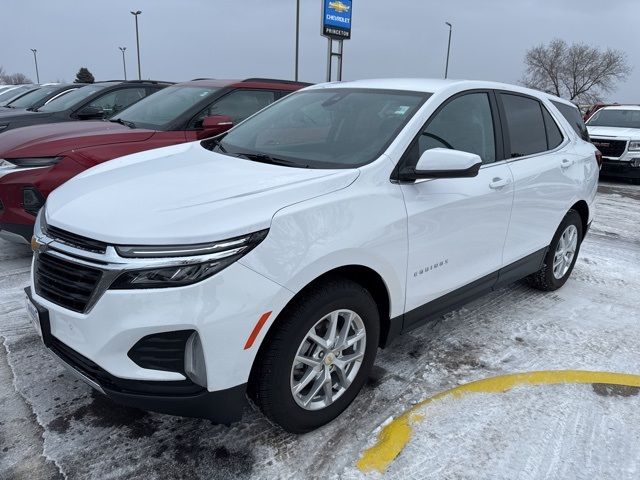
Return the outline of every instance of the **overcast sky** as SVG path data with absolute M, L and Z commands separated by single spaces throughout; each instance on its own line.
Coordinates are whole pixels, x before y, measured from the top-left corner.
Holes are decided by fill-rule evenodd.
M 41 81 L 73 80 L 80 65 L 88 67 L 98 80 L 123 78 L 119 46 L 127 46 L 127 69 L 130 79 L 137 74 L 134 20 L 129 10 L 142 10 L 140 25 L 142 72 L 143 78 L 178 81 L 197 77 L 240 78 L 250 76 L 293 78 L 295 17 L 295 0 L 3 0 L 0 4 L 0 65 L 9 73 L 22 72 L 36 80 L 31 49 L 37 48 Z M 607 2 L 592 0 L 353 0 L 353 38 L 345 43 L 343 79 L 382 77 L 443 77 L 447 39 L 446 20 L 454 24 L 449 77 L 517 82 L 523 71 L 523 56 L 528 47 L 557 38 L 624 50 L 634 71 L 610 98 L 615 101 L 640 103 L 640 44 L 637 39 L 637 23 L 640 13 L 640 0 L 614 0 Z M 300 78 L 312 82 L 325 81 L 327 40 L 320 36 L 321 0 L 301 0 L 301 45 Z

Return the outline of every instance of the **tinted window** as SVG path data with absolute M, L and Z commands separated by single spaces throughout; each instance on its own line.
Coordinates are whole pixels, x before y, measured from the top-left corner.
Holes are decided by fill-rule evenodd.
M 430 94 L 409 92 L 368 89 L 325 88 L 294 93 L 290 95 L 249 119 L 229 132 L 220 143 L 229 155 L 244 153 L 260 154 L 284 160 L 295 166 L 307 166 L 311 168 L 352 168 L 366 164 L 378 158 L 384 149 L 393 140 Z
M 0 107 L 8 104 L 17 98 L 25 94 L 25 93 L 39 87 L 29 86 L 21 86 L 8 89 L 5 90 L 0 93 Z
M 434 148 L 447 148 L 477 154 L 482 158 L 483 163 L 490 163 L 496 161 L 494 128 L 489 98 L 487 93 L 472 93 L 456 98 L 445 105 L 429 123 L 418 139 L 418 151 L 413 154 L 415 162 L 424 151 Z
M 639 129 L 640 127 L 640 110 L 610 109 L 601 109 L 594 114 L 588 121 L 588 125 L 593 126 L 620 127 Z
M 544 106 L 542 107 L 547 136 L 548 146 L 548 150 L 553 150 L 561 144 L 563 140 L 563 136 L 560 130 L 555 121 L 551 115 Z
M 202 125 L 203 119 L 208 116 L 219 115 L 226 115 L 231 117 L 235 125 L 275 101 L 275 95 L 273 91 L 259 90 L 236 90 L 226 95 L 208 107 L 198 114 L 192 123 L 194 127 L 198 127 Z
M 500 94 L 505 112 L 509 132 L 509 136 L 511 151 L 510 157 L 515 158 L 543 152 L 547 149 L 547 142 L 545 126 L 540 103 L 536 100 L 522 96 L 506 94 Z
M 79 88 L 66 95 L 57 98 L 39 108 L 38 111 L 51 112 L 60 112 L 75 106 L 83 100 L 113 84 L 94 84 Z
M 577 107 L 565 104 L 560 102 L 552 101 L 552 103 L 560 112 L 582 139 L 586 141 L 590 141 L 589 135 L 586 127 L 582 117 Z
M 39 102 L 56 91 L 60 89 L 60 86 L 55 85 L 53 86 L 45 86 L 38 89 L 30 92 L 22 96 L 17 99 L 10 102 L 9 105 L 14 108 L 27 108 Z
M 90 102 L 87 106 L 97 108 L 103 111 L 106 118 L 121 111 L 145 97 L 148 91 L 143 87 L 136 87 L 134 88 L 126 88 L 113 91 L 99 97 Z

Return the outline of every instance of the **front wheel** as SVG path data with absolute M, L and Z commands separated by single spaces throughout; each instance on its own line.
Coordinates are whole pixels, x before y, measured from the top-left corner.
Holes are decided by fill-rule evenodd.
M 578 255 L 583 236 L 581 216 L 574 210 L 570 210 L 564 218 L 555 234 L 540 270 L 528 278 L 531 285 L 536 288 L 545 291 L 550 291 L 557 290 L 565 284 L 572 272 Z
M 304 433 L 326 424 L 342 413 L 355 398 L 366 380 L 374 361 L 378 345 L 379 329 L 379 313 L 375 302 L 368 291 L 358 284 L 348 280 L 336 279 L 312 288 L 284 312 L 258 358 L 252 388 L 252 395 L 257 405 L 267 417 L 289 432 Z

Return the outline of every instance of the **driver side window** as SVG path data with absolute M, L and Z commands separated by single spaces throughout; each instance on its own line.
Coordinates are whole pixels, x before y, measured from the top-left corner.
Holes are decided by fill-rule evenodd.
M 490 101 L 487 93 L 479 92 L 466 94 L 452 100 L 444 106 L 428 124 L 418 139 L 416 161 L 424 151 L 435 148 L 447 148 L 480 155 L 484 164 L 496 162 L 495 137 Z

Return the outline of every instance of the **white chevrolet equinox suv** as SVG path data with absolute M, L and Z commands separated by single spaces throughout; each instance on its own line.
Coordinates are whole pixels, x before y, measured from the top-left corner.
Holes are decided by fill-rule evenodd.
M 579 130 L 557 107 L 573 112 L 575 105 L 555 97 L 518 87 L 487 82 L 389 79 L 322 84 L 293 93 L 214 139 L 163 148 L 123 157 L 85 171 L 52 193 L 39 215 L 35 230 L 31 287 L 27 289 L 27 309 L 46 346 L 80 378 L 119 403 L 172 414 L 201 417 L 227 424 L 240 418 L 248 396 L 268 418 L 290 432 L 307 432 L 334 419 L 354 400 L 367 378 L 379 347 L 472 299 L 526 277 L 534 288 L 553 291 L 567 282 L 593 215 L 598 175 L 595 147 L 581 138 Z

